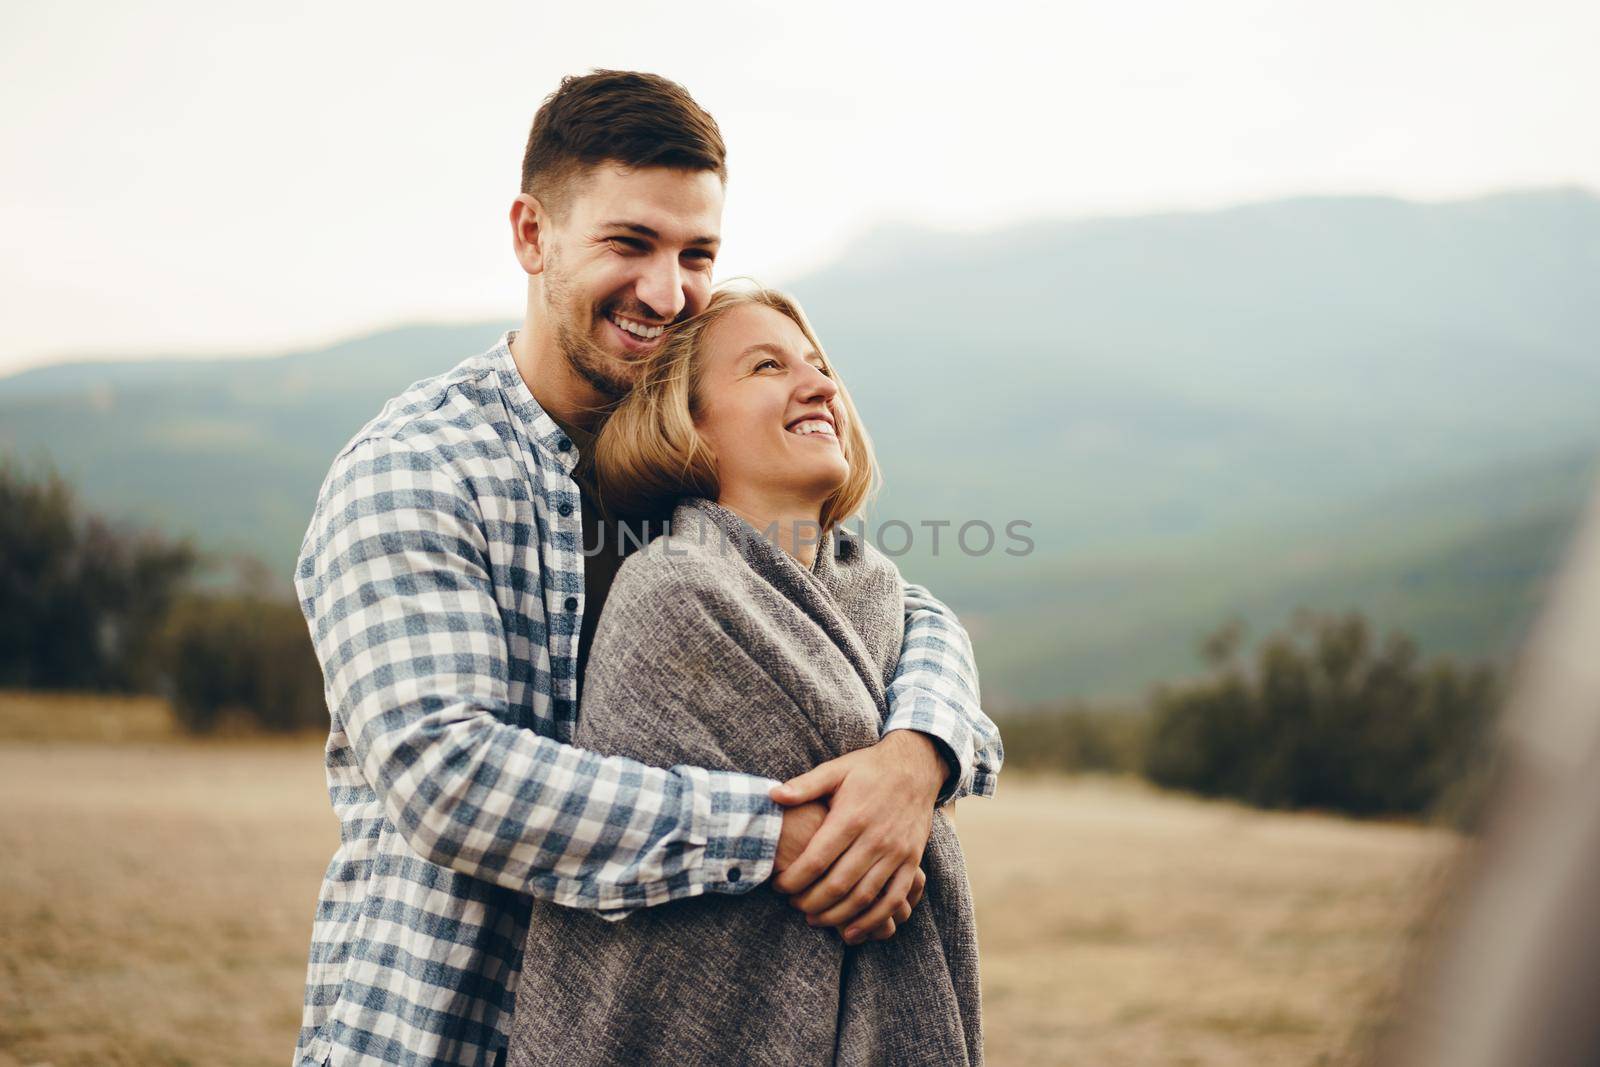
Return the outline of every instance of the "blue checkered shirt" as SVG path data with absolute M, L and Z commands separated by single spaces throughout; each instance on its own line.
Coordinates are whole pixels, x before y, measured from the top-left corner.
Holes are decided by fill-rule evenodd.
M 511 358 L 509 332 L 495 347 L 391 400 L 334 460 L 297 560 L 296 588 L 324 674 L 331 725 L 325 753 L 329 796 L 341 823 L 341 843 L 324 877 L 316 913 L 296 1065 L 491 1064 L 505 1042 L 533 895 L 619 919 L 635 908 L 707 892 L 744 893 L 769 878 L 782 818 L 766 778 L 681 766 L 663 769 L 570 746 L 577 706 L 576 659 L 585 592 L 575 446 L 536 402 Z M 960 764 L 950 794 L 992 794 L 1003 755 L 998 732 L 980 708 L 969 640 L 950 611 L 919 587 L 906 584 L 906 637 L 884 729 L 916 728 L 939 739 Z

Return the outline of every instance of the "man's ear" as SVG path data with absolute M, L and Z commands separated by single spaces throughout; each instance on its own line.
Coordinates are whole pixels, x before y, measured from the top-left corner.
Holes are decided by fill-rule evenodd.
M 511 205 L 510 214 L 515 257 L 528 275 L 539 275 L 544 269 L 552 220 L 541 202 L 530 194 L 520 193 Z

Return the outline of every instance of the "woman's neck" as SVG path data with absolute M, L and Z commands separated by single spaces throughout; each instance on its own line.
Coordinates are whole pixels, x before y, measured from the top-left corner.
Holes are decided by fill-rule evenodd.
M 823 532 L 820 525 L 821 503 L 737 493 L 724 491 L 716 502 L 746 520 L 759 532 L 787 553 L 808 570 L 813 568 Z

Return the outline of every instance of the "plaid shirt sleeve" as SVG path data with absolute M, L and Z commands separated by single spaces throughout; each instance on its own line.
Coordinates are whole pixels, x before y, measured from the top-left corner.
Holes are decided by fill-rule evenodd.
M 428 861 L 503 886 L 617 918 L 638 907 L 702 893 L 747 891 L 770 876 L 782 812 L 767 796 L 771 779 L 687 767 L 657 768 L 576 748 L 516 724 L 526 710 L 508 708 L 508 653 L 483 517 L 474 497 L 422 450 L 385 436 L 361 440 L 338 458 L 322 491 L 297 569 L 296 586 L 323 672 L 334 729 L 344 731 L 363 776 L 381 800 L 387 818 L 414 852 Z
M 1005 755 L 998 728 L 980 707 L 977 671 L 969 638 L 953 612 L 922 586 L 903 582 L 906 620 L 901 656 L 887 695 L 890 711 L 883 730 L 912 729 L 928 734 L 944 746 L 957 768 L 937 798 L 940 804 L 969 795 L 992 796 Z

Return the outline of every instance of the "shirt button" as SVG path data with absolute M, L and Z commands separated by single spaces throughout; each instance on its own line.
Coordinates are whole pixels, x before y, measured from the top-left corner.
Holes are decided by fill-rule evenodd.
M 733 883 L 740 881 L 742 874 L 741 869 L 737 867 L 733 867 L 728 870 L 726 878 L 728 882 Z
M 571 441 L 563 436 L 558 442 L 557 446 L 558 450 L 564 452 L 570 450 L 572 446 Z
M 578 606 L 578 598 L 569 596 L 564 603 L 566 610 L 571 611 L 575 611 Z
M 558 507 L 559 514 L 564 517 L 570 516 L 573 510 L 572 505 L 564 503 Z

